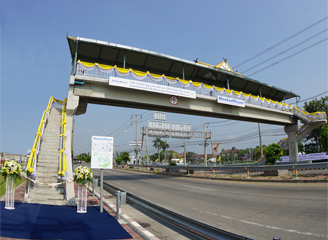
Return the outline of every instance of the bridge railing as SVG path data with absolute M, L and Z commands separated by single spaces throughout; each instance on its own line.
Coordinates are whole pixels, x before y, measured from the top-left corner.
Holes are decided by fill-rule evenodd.
M 59 162 L 59 169 L 58 174 L 61 179 L 65 179 L 66 181 L 67 173 L 67 163 L 65 150 L 66 136 L 66 106 L 67 100 L 66 97 L 62 103 L 63 104 L 61 116 L 61 122 L 60 141 Z
M 215 97 L 222 96 L 245 101 L 245 103 L 288 112 L 294 113 L 305 118 L 309 119 L 309 121 L 324 119 L 328 118 L 327 117 L 325 112 L 319 112 L 309 113 L 292 105 L 256 96 L 238 91 L 217 87 L 197 82 L 193 82 L 190 80 L 184 80 L 163 75 L 153 74 L 148 72 L 144 72 L 131 69 L 119 68 L 116 66 L 112 66 L 94 63 L 83 62 L 79 60 L 77 63 L 77 75 L 88 76 L 107 79 L 111 77 L 117 77 L 134 80 L 156 84 L 164 85 L 177 88 L 181 88 L 194 91 L 198 94 L 202 95 Z

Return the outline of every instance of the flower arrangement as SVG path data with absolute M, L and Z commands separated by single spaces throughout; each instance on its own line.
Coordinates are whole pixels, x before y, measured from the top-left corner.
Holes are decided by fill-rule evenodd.
M 92 182 L 93 177 L 93 173 L 92 173 L 91 169 L 85 166 L 80 166 L 76 168 L 74 174 L 74 180 L 78 183 L 82 183 L 80 184 L 84 185 L 89 182 Z
M 1 173 L 5 178 L 6 180 L 7 176 L 13 176 L 13 177 L 16 182 L 16 179 L 21 179 L 21 167 L 16 161 L 12 160 L 10 161 L 5 161 L 1 169 Z

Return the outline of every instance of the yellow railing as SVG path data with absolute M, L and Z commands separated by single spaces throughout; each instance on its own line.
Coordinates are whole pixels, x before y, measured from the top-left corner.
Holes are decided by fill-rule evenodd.
M 58 175 L 62 177 L 64 177 L 67 170 L 67 164 L 65 152 L 65 145 L 66 127 L 66 105 L 67 99 L 65 98 L 63 103 L 64 105 L 62 109 L 61 119 L 61 123 L 60 142 L 60 149 L 59 153 L 60 155 L 59 164 L 59 168 Z
M 48 116 L 53 102 L 56 101 L 53 97 L 54 96 L 51 96 L 47 106 L 47 108 L 43 113 L 38 129 L 36 135 L 33 146 L 31 150 L 31 155 L 30 153 L 29 159 L 27 165 L 27 170 L 29 173 L 33 173 L 34 171 L 34 167 L 38 149 L 39 149 L 40 142 L 43 132 L 45 125 L 46 117 Z

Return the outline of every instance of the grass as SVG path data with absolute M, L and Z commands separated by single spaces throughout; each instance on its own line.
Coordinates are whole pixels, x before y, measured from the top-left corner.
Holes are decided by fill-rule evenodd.
M 6 182 L 4 178 L 5 177 L 0 174 L 0 197 L 4 195 L 6 192 Z M 25 181 L 25 178 L 22 177 L 21 180 L 17 180 L 16 183 L 16 187 L 18 186 Z

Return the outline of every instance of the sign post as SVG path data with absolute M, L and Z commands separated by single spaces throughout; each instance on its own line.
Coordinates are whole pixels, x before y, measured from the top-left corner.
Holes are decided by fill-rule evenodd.
M 100 169 L 100 202 L 100 211 L 102 214 L 103 210 L 103 169 L 112 169 L 113 167 L 113 151 L 114 141 L 113 137 L 93 136 L 92 137 L 91 158 L 91 168 Z

